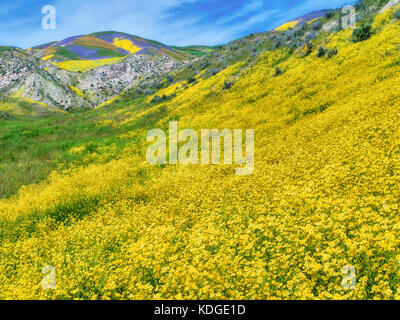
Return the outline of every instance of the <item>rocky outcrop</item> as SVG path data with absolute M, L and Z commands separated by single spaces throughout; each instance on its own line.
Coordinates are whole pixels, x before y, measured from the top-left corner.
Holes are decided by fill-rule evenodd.
M 179 62 L 166 55 L 154 54 L 138 54 L 127 57 L 123 62 L 94 69 L 86 73 L 71 72 L 61 69 L 50 63 L 40 60 L 34 52 L 11 48 L 0 52 L 0 97 L 10 96 L 38 102 L 60 109 L 66 109 L 86 107 L 94 107 L 133 86 L 140 80 L 148 79 L 183 66 L 186 62 Z
M 178 62 L 167 56 L 145 55 L 134 55 L 129 57 L 121 63 L 101 67 L 90 71 L 84 74 L 80 75 L 77 86 L 81 90 L 89 95 L 94 103 L 98 105 L 110 98 L 110 95 L 115 95 L 120 93 L 128 88 L 134 86 L 140 80 L 152 78 L 158 75 L 166 73 L 183 66 L 185 62 Z

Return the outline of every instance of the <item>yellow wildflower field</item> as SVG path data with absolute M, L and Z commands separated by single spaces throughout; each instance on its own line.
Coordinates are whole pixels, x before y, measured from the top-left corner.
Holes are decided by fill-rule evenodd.
M 54 63 L 57 66 L 62 69 L 64 69 L 68 71 L 79 72 L 87 72 L 91 70 L 105 65 L 109 65 L 121 62 L 126 58 L 124 57 L 118 57 L 116 58 L 110 58 L 98 60 L 71 60 Z
M 126 50 L 127 51 L 131 54 L 137 53 L 137 52 L 141 50 L 141 48 L 137 46 L 131 41 L 127 39 L 119 38 L 118 37 L 113 40 L 113 44 L 116 46 Z
M 43 183 L 22 187 L 17 195 L 0 201 L 0 298 L 5 299 L 400 299 L 400 265 L 400 87 L 399 22 L 389 22 L 367 41 L 351 44 L 351 31 L 345 30 L 321 40 L 329 48 L 338 48 L 338 54 L 331 58 L 289 56 L 286 49 L 264 53 L 256 65 L 235 64 L 207 80 L 198 79 L 198 83 L 178 92 L 175 98 L 146 110 L 131 109 L 124 118 L 111 124 L 124 129 L 130 122 L 148 118 L 150 113 L 166 110 L 168 115 L 156 124 L 155 128 L 166 128 L 170 119 L 177 119 L 180 128 L 238 128 L 255 130 L 255 170 L 252 176 L 235 176 L 235 165 L 209 166 L 204 165 L 150 166 L 145 159 L 147 143 L 126 146 L 123 152 L 110 161 L 99 153 L 87 154 L 86 163 L 55 172 Z M 56 289 L 43 291 L 41 269 L 47 265 L 55 266 Z M 345 275 L 341 272 L 346 265 L 355 267 L 357 280 L 354 290 L 345 290 L 342 285 Z M 124 136 L 146 137 L 146 130 L 139 129 Z M 235 82 L 230 90 L 222 90 L 227 79 Z M 276 65 L 285 71 L 282 75 L 273 77 Z M 72 149 L 71 153 L 80 153 L 83 149 Z
M 285 31 L 292 28 L 296 26 L 299 22 L 298 20 L 294 20 L 296 21 L 292 21 L 284 24 L 275 29 L 275 31 Z

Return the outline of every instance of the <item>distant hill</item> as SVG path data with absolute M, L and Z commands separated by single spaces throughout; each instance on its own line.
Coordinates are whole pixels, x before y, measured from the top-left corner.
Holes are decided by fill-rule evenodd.
M 147 54 L 152 53 L 166 55 L 177 60 L 182 60 L 190 58 L 192 56 L 198 56 L 206 54 L 212 51 L 213 47 L 192 46 L 183 48 L 174 46 L 174 48 L 152 40 L 145 39 L 141 37 L 120 32 L 110 31 L 105 32 L 101 32 L 84 35 L 73 36 L 59 41 L 33 47 L 32 50 L 40 52 L 42 60 L 49 60 L 53 62 L 60 62 L 68 60 L 91 60 L 91 61 L 115 58 L 120 58 L 135 54 Z
M 331 9 L 329 10 L 321 10 L 312 12 L 302 16 L 296 19 L 296 20 L 305 21 L 307 22 L 324 16 L 329 12 L 333 11 Z
M 295 19 L 282 25 L 275 29 L 277 31 L 283 31 L 296 25 L 301 22 L 309 22 L 309 21 L 323 17 L 329 12 L 333 10 L 318 10 L 320 11 L 315 11 L 302 16 Z

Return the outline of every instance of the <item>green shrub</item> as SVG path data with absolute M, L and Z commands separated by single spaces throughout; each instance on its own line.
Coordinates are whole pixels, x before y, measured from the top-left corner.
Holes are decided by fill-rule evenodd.
M 394 14 L 395 19 L 400 20 L 400 8 L 396 10 Z
M 323 25 L 321 20 L 317 20 L 315 21 L 311 24 L 311 28 L 316 31 L 318 31 L 322 29 Z
M 175 82 L 173 77 L 171 75 L 167 75 L 166 78 L 167 83 L 170 85 L 174 83 Z
M 204 70 L 206 69 L 211 65 L 209 61 L 202 61 L 199 65 L 200 70 Z
M 318 49 L 317 53 L 317 57 L 320 58 L 324 57 L 326 54 L 328 50 L 322 46 L 321 45 Z
M 297 37 L 302 37 L 304 34 L 307 28 L 307 23 L 303 22 L 301 22 L 295 27 L 294 32 L 294 36 Z
M 222 71 L 222 69 L 217 67 L 218 68 L 212 68 L 207 70 L 206 74 L 208 77 L 212 77 L 216 75 Z
M 338 49 L 337 48 L 333 48 L 333 49 L 328 50 L 327 54 L 328 58 L 330 58 L 337 54 L 338 53 Z
M 333 18 L 335 14 L 334 13 L 333 11 L 330 11 L 325 14 L 325 18 L 329 19 Z
M 170 100 L 176 97 L 175 93 L 168 96 L 164 94 L 164 95 L 160 97 L 160 96 L 157 95 L 153 97 L 153 99 L 149 102 L 152 104 L 158 104 L 163 102 L 166 101 Z
M 305 41 L 308 42 L 314 39 L 318 36 L 318 33 L 315 31 L 310 31 L 306 33 L 305 37 Z
M 372 29 L 371 25 L 362 25 L 362 26 L 353 30 L 352 39 L 353 42 L 357 42 L 364 41 L 368 39 L 372 36 Z
M 284 42 L 282 37 L 280 36 L 276 36 L 273 41 L 274 41 L 273 44 L 273 48 L 276 49 L 281 48 L 283 43 Z
M 187 81 L 188 81 L 188 84 L 191 84 L 195 82 L 196 81 L 195 77 L 191 76 L 192 77 L 189 77 Z
M 96 143 L 91 141 L 86 144 L 85 148 L 88 153 L 93 153 L 97 151 L 99 147 L 100 146 Z
M 275 72 L 274 77 L 276 77 L 282 75 L 284 73 L 279 67 L 275 67 Z
M 233 84 L 231 81 L 225 80 L 224 85 L 223 91 L 224 90 L 230 90 L 232 88 Z
M 313 43 L 311 42 L 307 42 L 305 46 L 305 51 L 303 55 L 303 57 L 306 57 L 310 55 L 311 54 L 314 47 Z

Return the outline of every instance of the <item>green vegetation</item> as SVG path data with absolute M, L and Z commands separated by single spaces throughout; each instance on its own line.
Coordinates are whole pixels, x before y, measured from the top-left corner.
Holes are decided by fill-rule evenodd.
M 100 57 L 122 57 L 125 55 L 113 50 L 105 48 L 102 48 L 89 46 L 86 48 L 97 50 L 97 56 Z
M 81 59 L 80 56 L 74 53 L 73 52 L 62 47 L 56 47 L 56 55 L 66 59 L 69 60 L 79 60 Z
M 13 48 L 5 46 L 0 46 L 0 53 L 7 51 L 13 50 Z
M 361 27 L 354 29 L 353 34 L 353 42 L 357 42 L 364 41 L 370 38 L 372 34 L 372 29 L 371 25 L 362 25 Z
M 220 46 L 191 46 L 183 47 L 171 46 L 172 49 L 179 51 L 198 57 L 202 57 L 207 55 Z
M 107 114 L 107 120 L 122 120 L 125 115 L 114 112 L 121 108 L 127 108 L 131 112 L 145 108 L 150 105 L 143 102 L 143 97 L 139 97 L 134 100 L 129 96 L 122 98 L 113 106 L 96 110 L 85 110 L 67 114 L 54 114 L 45 118 L 27 118 L 19 117 L 13 121 L 0 121 L 0 198 L 8 198 L 17 192 L 21 186 L 39 182 L 44 179 L 55 169 L 81 163 L 82 158 L 88 154 L 95 153 L 101 157 L 104 150 L 114 149 L 113 156 L 118 157 L 118 152 L 128 143 L 135 143 L 139 142 L 135 137 L 128 139 L 121 139 L 117 136 L 127 131 L 117 127 L 98 125 L 104 120 L 103 115 Z M 158 119 L 157 114 L 149 116 L 144 120 L 134 122 L 127 128 L 137 129 L 143 127 L 145 123 L 153 122 Z M 78 154 L 69 152 L 72 148 L 85 145 L 85 150 Z
M 400 20 L 400 9 L 397 9 L 394 14 L 394 17 L 398 20 Z

